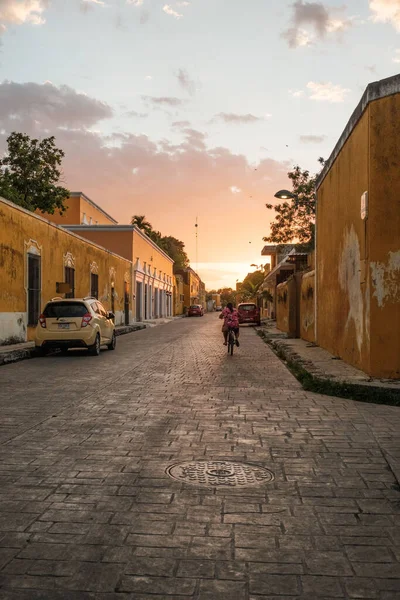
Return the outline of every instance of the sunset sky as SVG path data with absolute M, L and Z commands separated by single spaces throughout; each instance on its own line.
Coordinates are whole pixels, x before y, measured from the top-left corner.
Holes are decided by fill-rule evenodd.
M 198 216 L 198 266 L 208 289 L 222 285 L 233 285 L 262 260 L 260 254 L 273 214 L 264 207 L 278 189 L 289 185 L 286 174 L 295 163 L 316 172 L 318 156 L 327 158 L 368 83 L 398 73 L 400 60 L 400 0 L 347 0 L 313 2 L 274 0 L 25 0 L 0 0 L 0 150 L 4 150 L 7 133 L 16 130 L 39 136 L 55 135 L 57 145 L 65 150 L 64 183 L 71 190 L 85 193 L 123 224 L 134 214 L 144 214 L 156 229 L 184 240 L 192 265 L 196 266 L 195 221 Z

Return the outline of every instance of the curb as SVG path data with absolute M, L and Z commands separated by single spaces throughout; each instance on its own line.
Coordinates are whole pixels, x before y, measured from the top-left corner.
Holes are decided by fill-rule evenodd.
M 34 346 L 25 348 L 15 349 L 8 352 L 6 351 L 0 353 L 0 367 L 9 364 L 37 357 L 36 351 Z M 128 334 L 137 331 L 141 330 L 146 329 L 146 324 L 135 324 L 134 325 L 122 326 L 115 328 L 116 336 Z
M 370 403 L 382 404 L 396 406 L 400 406 L 400 388 L 390 388 L 386 386 L 380 386 L 376 383 L 372 384 L 355 383 L 343 380 L 336 380 L 325 376 L 315 371 L 314 365 L 286 346 L 283 338 L 275 338 L 269 337 L 265 331 L 258 330 L 258 334 L 262 337 L 263 341 L 268 344 L 275 354 L 283 361 L 305 390 L 330 396 L 337 397 Z

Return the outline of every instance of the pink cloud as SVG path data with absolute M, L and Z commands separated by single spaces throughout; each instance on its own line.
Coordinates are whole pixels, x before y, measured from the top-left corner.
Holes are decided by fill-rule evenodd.
M 144 135 L 121 133 L 107 136 L 85 129 L 95 119 L 86 113 L 78 128 L 56 127 L 57 118 L 62 123 L 75 122 L 75 104 L 79 99 L 69 91 L 64 97 L 70 100 L 53 107 L 47 120 L 47 135 L 55 135 L 57 145 L 65 151 L 64 170 L 65 185 L 72 190 L 81 190 L 122 223 L 127 222 L 133 214 L 145 214 L 156 229 L 179 238 L 185 242 L 190 257 L 195 261 L 195 240 L 194 229 L 195 217 L 199 216 L 199 261 L 216 263 L 254 261 L 254 254 L 262 249 L 262 236 L 267 234 L 269 221 L 274 216 L 265 210 L 265 202 L 271 199 L 276 190 L 287 184 L 288 165 L 269 159 L 261 160 L 255 169 L 244 155 L 234 154 L 229 148 L 208 146 L 206 133 L 182 126 L 182 142 L 173 144 L 170 140 L 155 141 Z M 42 117 L 37 119 L 20 98 L 20 114 L 26 134 L 43 134 Z M 10 121 L 13 103 L 0 103 L 0 127 L 9 132 L 14 129 L 19 130 L 17 123 Z M 97 120 L 104 118 L 113 111 L 98 100 L 87 98 L 97 112 Z M 241 189 L 241 194 L 232 194 L 230 189 L 233 184 Z M 5 146 L 5 134 L 0 139 L 0 152 Z M 12 87 L 17 96 L 21 93 L 20 88 Z M 54 91 L 45 84 L 42 91 Z M 43 113 L 48 117 L 47 108 Z

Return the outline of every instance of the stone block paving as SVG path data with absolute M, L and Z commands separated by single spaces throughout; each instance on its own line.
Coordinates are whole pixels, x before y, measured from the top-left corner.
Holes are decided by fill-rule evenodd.
M 187 319 L 119 338 L 116 351 L 90 357 L 78 352 L 4 366 L 0 373 L 0 600 L 227 600 L 372 598 L 386 600 L 400 598 L 400 494 L 398 485 L 382 453 L 379 440 L 383 437 L 399 448 L 400 408 L 363 404 L 306 392 L 250 327 L 241 329 L 241 345 L 232 358 L 226 355 L 216 314 L 199 319 Z M 199 487 L 169 478 L 165 469 L 176 463 L 195 460 L 229 460 L 262 466 L 274 472 L 274 481 L 254 487 Z

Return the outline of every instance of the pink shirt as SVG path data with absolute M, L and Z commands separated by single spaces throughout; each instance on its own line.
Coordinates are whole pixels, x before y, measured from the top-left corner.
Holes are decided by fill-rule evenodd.
M 235 309 L 231 312 L 229 308 L 225 308 L 222 312 L 222 313 L 224 320 L 224 326 L 229 326 L 227 327 L 235 328 L 239 327 L 239 323 L 238 314 L 237 310 Z

